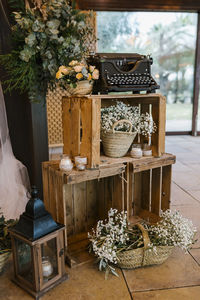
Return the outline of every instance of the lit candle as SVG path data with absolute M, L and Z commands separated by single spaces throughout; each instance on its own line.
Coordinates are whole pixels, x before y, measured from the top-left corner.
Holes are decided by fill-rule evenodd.
M 68 156 L 63 156 L 63 157 L 60 162 L 59 166 L 61 170 L 69 172 L 70 171 L 73 169 L 73 164 L 71 160 Z
M 42 261 L 42 266 L 43 276 L 46 277 L 50 277 L 48 276 L 52 275 L 53 271 L 53 267 L 51 263 L 48 258 L 44 258 Z

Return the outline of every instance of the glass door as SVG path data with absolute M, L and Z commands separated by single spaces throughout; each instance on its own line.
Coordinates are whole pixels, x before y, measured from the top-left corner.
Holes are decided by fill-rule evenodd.
M 146 55 L 150 53 L 154 60 L 152 67 L 152 75 L 160 86 L 160 90 L 157 90 L 158 93 L 162 93 L 167 98 L 167 114 L 166 131 L 171 132 L 191 131 L 192 127 L 192 114 L 193 80 L 194 66 L 196 39 L 197 19 L 197 13 L 155 12 L 97 12 L 97 22 L 98 52 L 133 53 L 137 53 Z

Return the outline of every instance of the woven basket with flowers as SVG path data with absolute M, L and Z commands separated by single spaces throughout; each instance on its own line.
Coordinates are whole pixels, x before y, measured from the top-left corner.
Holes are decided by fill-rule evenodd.
M 128 269 L 163 263 L 170 255 L 174 247 L 179 247 L 186 251 L 187 251 L 195 241 L 194 238 L 196 230 L 191 221 L 182 217 L 178 211 L 165 210 L 162 214 L 161 220 L 155 224 L 141 223 L 130 225 L 127 220 L 127 213 L 123 211 L 119 213 L 116 209 L 111 208 L 108 214 L 108 221 L 103 222 L 102 220 L 98 221 L 96 229 L 92 229 L 92 233 L 87 234 L 91 242 L 90 247 L 98 258 L 99 264 L 99 270 L 105 270 L 105 276 L 107 277 L 110 272 L 117 276 L 119 276 L 115 270 L 115 265 L 122 268 Z
M 99 77 L 99 72 L 96 68 L 95 66 L 89 65 L 88 65 L 84 62 L 79 62 L 75 60 L 73 60 L 66 66 L 60 66 L 59 69 L 56 74 L 56 78 L 60 86 L 67 90 L 70 95 L 84 95 L 91 94 L 92 92 L 93 85 L 93 81 L 98 79 Z

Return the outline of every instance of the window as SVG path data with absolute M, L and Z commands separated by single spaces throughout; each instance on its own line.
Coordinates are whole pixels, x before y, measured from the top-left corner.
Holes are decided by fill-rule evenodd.
M 160 92 L 167 98 L 167 131 L 191 131 L 192 125 L 192 107 L 193 85 L 193 79 L 195 52 L 197 23 L 197 13 L 153 12 L 97 12 L 97 19 L 98 45 L 98 52 L 113 52 L 130 53 L 151 54 L 154 60 L 152 67 L 152 75 L 160 86 Z

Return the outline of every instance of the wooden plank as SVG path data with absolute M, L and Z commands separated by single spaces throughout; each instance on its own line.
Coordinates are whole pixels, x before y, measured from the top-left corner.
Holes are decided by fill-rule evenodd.
M 71 121 L 70 119 L 71 124 L 70 128 L 71 138 L 71 153 L 70 153 L 72 157 L 80 155 L 80 99 L 76 98 L 72 98 L 71 101 Z
M 92 99 L 92 123 L 91 150 L 91 161 L 90 166 L 91 168 L 95 168 L 99 167 L 100 161 L 100 132 L 101 114 L 101 101 L 98 99 Z
M 152 181 L 151 198 L 151 212 L 159 216 L 160 215 L 161 207 L 161 184 L 162 176 L 161 171 L 162 173 L 162 168 L 160 167 L 152 170 Z
M 81 101 L 81 110 L 82 130 L 82 137 L 81 141 L 80 150 L 81 156 L 86 156 L 88 160 L 88 166 L 90 167 L 92 163 L 91 151 L 92 135 L 92 100 L 91 98 L 87 99 L 88 98 L 82 98 Z
M 80 172 L 81 171 L 74 171 L 69 175 L 65 177 L 65 183 L 71 184 L 78 183 L 90 180 L 106 177 L 112 176 L 118 174 L 119 174 L 125 171 L 125 165 L 123 164 L 119 164 L 119 165 L 112 167 L 108 168 L 104 168 L 97 170 L 88 170 Z
M 112 176 L 113 177 L 108 177 L 104 179 L 104 219 L 108 217 L 108 212 L 113 206 L 113 195 L 114 181 L 114 177 Z
M 160 158 L 161 159 L 152 157 L 151 159 L 145 161 L 141 161 L 133 162 L 134 173 L 143 171 L 147 170 L 151 168 L 151 169 L 156 168 L 162 166 L 170 165 L 175 163 L 175 161 L 176 157 L 172 155 L 165 155 Z
M 197 130 L 198 130 L 197 126 L 198 116 L 199 96 L 199 92 L 200 88 L 199 84 L 200 78 L 200 12 L 198 12 L 198 16 L 197 33 L 196 46 L 195 57 L 194 76 L 193 96 L 193 104 L 192 123 L 192 135 L 195 136 L 197 135 Z
M 63 153 L 71 156 L 71 118 L 71 101 L 70 97 L 63 97 L 62 102 L 62 115 L 63 133 L 63 145 L 64 143 L 63 149 Z
M 130 176 L 130 166 L 131 165 L 127 164 L 126 169 L 124 175 L 124 210 L 127 211 L 127 217 L 129 216 L 131 212 L 130 213 L 130 208 L 129 203 L 131 202 L 130 199 L 130 182 L 129 184 Z
M 86 224 L 87 218 L 86 220 L 87 212 L 86 214 L 87 209 L 86 204 L 87 206 L 86 199 L 86 182 L 81 182 L 83 183 L 78 183 L 73 190 L 73 200 L 74 210 L 75 228 L 75 233 L 79 233 L 83 232 L 87 230 L 87 222 Z
M 57 221 L 57 204 L 56 185 L 55 173 L 53 168 L 51 167 L 49 167 L 49 211 L 51 214 L 54 220 Z
M 158 157 L 165 153 L 165 133 L 166 113 L 166 101 L 165 97 L 161 96 L 158 99 L 158 103 L 156 104 L 153 103 L 152 106 L 152 115 L 153 119 L 156 124 L 157 128 L 156 132 L 153 134 L 152 135 L 151 141 L 152 145 L 152 152 L 154 156 L 158 156 Z
M 171 183 L 172 171 L 172 167 L 173 166 L 170 165 L 162 167 L 162 185 L 161 202 L 161 209 L 164 211 L 170 208 L 171 189 Z
M 193 1 L 185 0 L 178 0 L 174 1 L 170 0 L 161 1 L 157 0 L 145 0 L 141 2 L 139 2 L 135 0 L 127 0 L 121 1 L 113 0 L 108 1 L 96 0 L 97 1 L 89 0 L 77 0 L 76 2 L 79 9 L 87 10 L 102 11 L 138 11 L 136 10 L 143 11 L 150 11 L 155 10 L 167 12 L 165 11 L 175 11 L 173 12 L 181 11 L 185 12 L 186 11 L 192 11 L 190 12 L 199 11 L 200 9 L 200 4 L 198 0 L 191 0 Z
M 64 233 L 64 239 L 65 245 L 67 248 L 67 229 L 68 229 L 66 225 L 67 225 L 67 219 L 66 221 L 67 216 L 64 194 L 63 174 L 58 171 L 55 171 L 56 180 L 56 184 L 57 202 L 57 222 L 61 223 L 61 224 L 65 225 L 65 229 L 63 234 L 62 232 L 62 236 Z
M 72 190 L 75 188 L 74 185 L 70 185 L 64 184 L 63 187 L 63 193 L 66 215 L 66 219 L 65 224 L 67 228 L 67 233 L 68 237 L 75 233 L 75 223 L 74 208 L 73 195 Z
M 43 186 L 43 198 L 44 204 L 46 209 L 49 210 L 49 183 L 48 168 L 49 164 L 45 162 L 43 162 L 42 165 L 42 170 Z
M 139 212 L 141 208 L 142 198 L 142 179 L 141 172 L 133 174 L 133 181 L 132 186 L 133 192 L 132 190 L 133 196 L 133 215 L 138 215 Z
M 105 179 L 103 178 L 102 178 L 98 179 L 97 191 L 98 193 L 97 192 L 98 206 L 98 213 L 99 219 L 103 220 L 105 216 L 105 185 L 104 183 Z
M 122 175 L 117 175 L 113 177 L 113 200 L 112 207 L 117 209 L 120 213 L 123 209 L 124 211 L 124 192 L 123 187 L 124 181 L 123 183 Z
M 141 173 L 142 184 L 141 197 L 141 208 L 143 209 L 147 209 L 145 210 L 150 211 L 151 201 L 151 170 L 147 170 L 142 172 Z
M 87 230 L 89 231 L 95 224 L 98 218 L 98 204 L 97 193 L 97 189 L 98 181 L 96 180 L 91 180 L 93 181 L 88 181 L 86 184 L 86 192 L 87 210 Z

